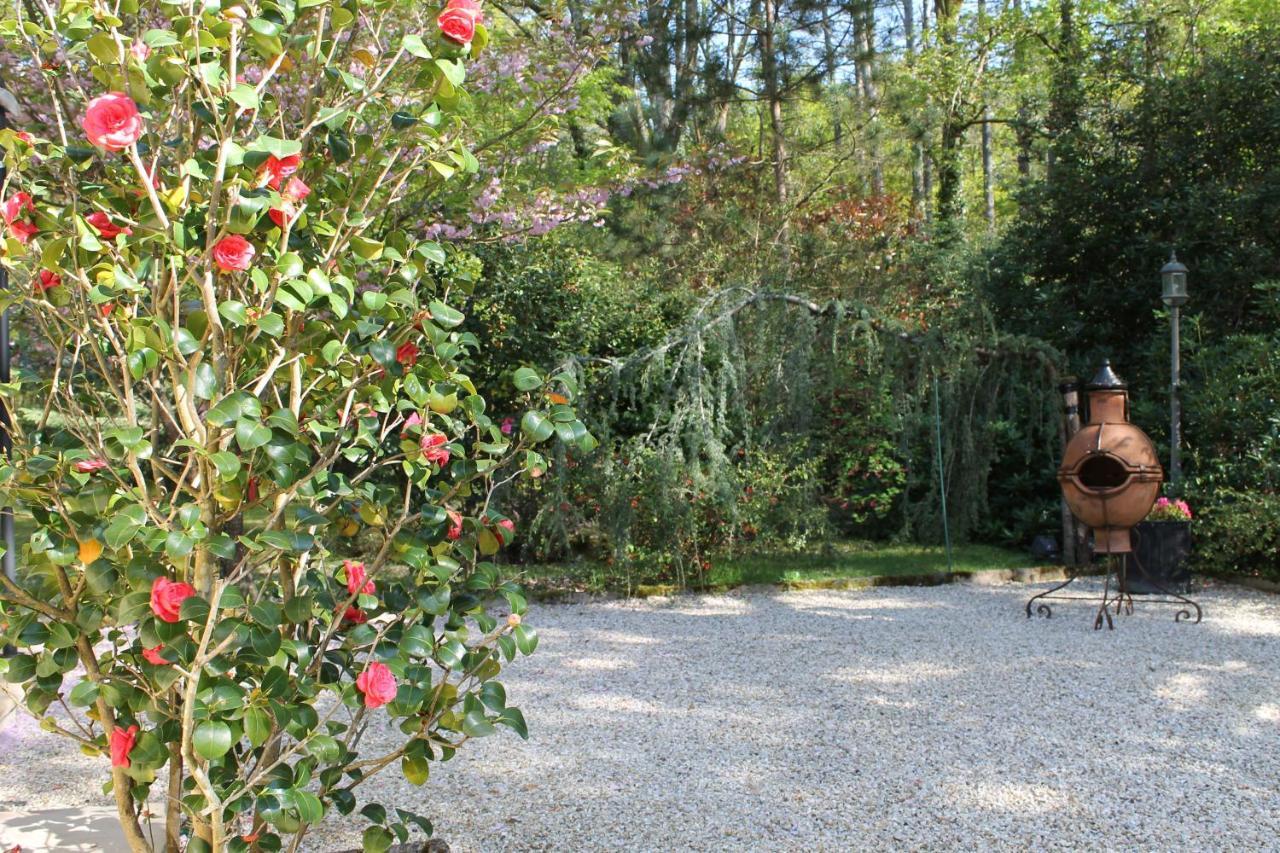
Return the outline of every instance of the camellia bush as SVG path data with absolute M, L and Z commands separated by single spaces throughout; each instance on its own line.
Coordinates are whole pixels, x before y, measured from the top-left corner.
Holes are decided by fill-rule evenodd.
M 559 441 L 588 451 L 595 443 L 572 411 L 573 383 L 523 368 L 512 376 L 523 411 L 491 413 L 465 371 L 478 342 L 459 328 L 476 267 L 446 247 L 395 227 L 397 203 L 478 170 L 460 119 L 467 64 L 489 41 L 476 0 L 450 0 L 445 9 L 397 0 L 37 0 L 18 3 L 0 21 L 0 39 L 38 86 L 50 122 L 0 131 L 7 173 L 0 195 L 9 290 L 2 295 L 26 348 L 50 348 L 53 368 L 0 388 L 15 428 L 12 455 L 0 465 L 0 501 L 32 520 L 18 544 L 18 578 L 0 585 L 0 640 L 17 649 L 0 667 L 44 726 L 99 757 L 129 845 L 147 851 L 146 815 L 161 815 L 165 850 L 293 850 L 325 815 L 360 813 L 366 850 L 383 850 L 427 820 L 402 807 L 362 801 L 365 780 L 388 769 L 422 785 L 433 762 L 503 725 L 525 736 L 525 721 L 497 679 L 504 664 L 536 647 L 520 591 L 491 559 L 517 532 L 492 499 L 503 484 L 548 467 L 538 448 Z M 397 746 L 370 753 L 361 738 L 389 722 L 402 733 Z M 32 401 L 39 417 L 19 417 L 18 400 Z

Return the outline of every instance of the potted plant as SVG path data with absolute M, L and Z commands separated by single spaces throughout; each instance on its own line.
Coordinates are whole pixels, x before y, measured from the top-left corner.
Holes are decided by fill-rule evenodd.
M 1131 593 L 1147 594 L 1165 591 L 1184 593 L 1190 590 L 1191 521 L 1194 514 L 1185 500 L 1159 497 L 1146 519 L 1132 530 L 1133 550 L 1127 557 L 1124 590 Z

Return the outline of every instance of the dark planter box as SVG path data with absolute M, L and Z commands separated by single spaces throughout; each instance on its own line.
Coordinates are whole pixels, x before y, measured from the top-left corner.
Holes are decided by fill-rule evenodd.
M 1169 591 L 1184 594 L 1190 591 L 1191 575 L 1189 566 L 1192 545 L 1190 521 L 1143 521 L 1132 530 L 1133 552 L 1126 557 L 1126 565 L 1124 591 L 1136 594 L 1152 594 L 1161 592 L 1160 586 Z

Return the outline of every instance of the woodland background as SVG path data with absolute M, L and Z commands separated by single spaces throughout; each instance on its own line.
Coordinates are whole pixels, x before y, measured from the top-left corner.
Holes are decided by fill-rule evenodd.
M 1168 457 L 1168 326 L 1157 273 L 1173 248 L 1190 269 L 1191 302 L 1184 311 L 1185 496 L 1196 511 L 1197 558 L 1203 568 L 1280 577 L 1280 4 L 1272 0 L 845 0 L 690 0 L 530 2 L 487 2 L 496 49 L 472 67 L 470 115 L 483 168 L 475 181 L 425 181 L 409 203 L 384 213 L 370 233 L 407 226 L 466 251 L 449 255 L 449 278 L 471 294 L 465 312 L 483 354 L 469 372 L 497 393 L 490 407 L 516 409 L 511 373 L 524 364 L 577 376 L 580 414 L 601 444 L 505 498 L 521 532 L 517 560 L 592 561 L 621 583 L 668 581 L 695 586 L 726 553 L 816 550 L 842 538 L 941 542 L 938 443 L 954 539 L 1017 546 L 1061 530 L 1054 472 L 1061 450 L 1059 383 L 1110 358 L 1133 392 L 1133 416 Z M 25 110 L 18 123 L 48 124 L 47 101 L 22 64 L 0 48 L 0 75 Z M 50 355 L 24 342 L 17 323 L 20 370 L 51 371 Z

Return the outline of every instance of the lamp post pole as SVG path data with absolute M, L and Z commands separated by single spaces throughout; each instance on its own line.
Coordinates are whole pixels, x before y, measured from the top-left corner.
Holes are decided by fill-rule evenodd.
M 4 575 L 12 581 L 17 581 L 15 553 L 16 549 L 14 526 L 14 515 L 12 506 L 3 506 L 0 510 L 0 540 L 5 548 L 2 560 Z M 0 383 L 11 382 L 10 321 L 10 310 L 6 306 L 0 314 Z M 12 446 L 10 400 L 5 400 L 0 403 L 0 453 L 7 459 Z M 9 285 L 7 269 L 0 265 L 0 291 L 6 291 Z M 8 118 L 3 101 L 0 101 L 0 131 L 8 126 Z M 4 184 L 7 175 L 3 160 L 0 158 L 0 187 Z M 6 647 L 0 650 L 0 655 L 6 656 L 12 651 Z
M 1175 492 L 1180 483 L 1181 475 L 1180 445 L 1181 441 L 1181 408 L 1179 396 L 1180 378 L 1180 306 L 1171 306 L 1171 398 L 1170 467 L 1170 482 Z
M 1188 300 L 1187 281 L 1187 267 L 1178 261 L 1175 253 L 1171 252 L 1170 259 L 1161 269 L 1162 287 L 1162 301 L 1170 308 L 1171 332 L 1171 378 L 1170 395 L 1171 417 L 1170 440 L 1170 486 L 1176 492 L 1181 482 L 1181 408 L 1179 396 L 1180 382 L 1180 308 Z

